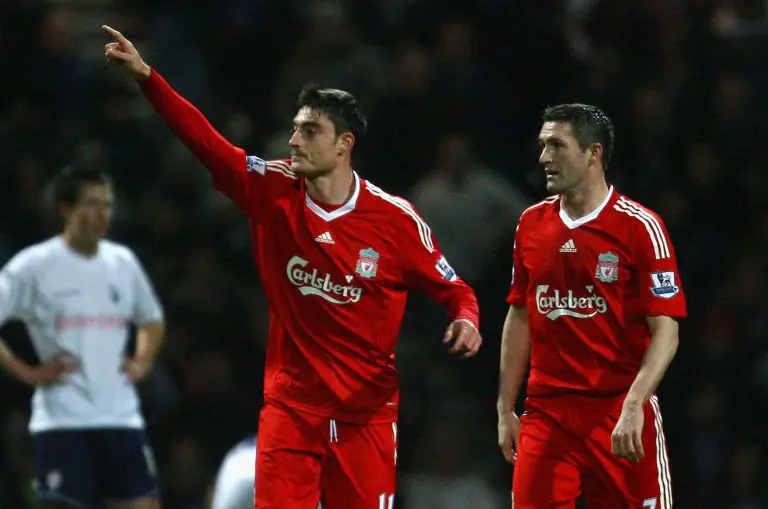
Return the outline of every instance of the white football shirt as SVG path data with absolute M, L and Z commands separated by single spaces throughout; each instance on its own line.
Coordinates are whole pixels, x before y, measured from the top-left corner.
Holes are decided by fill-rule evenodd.
M 25 322 L 35 350 L 43 362 L 57 355 L 71 356 L 79 365 L 78 371 L 64 376 L 63 383 L 50 387 L 37 388 L 33 397 L 30 431 L 35 432 L 61 428 L 144 427 L 137 392 L 127 376 L 121 370 L 131 324 L 140 325 L 163 320 L 162 308 L 138 259 L 129 248 L 106 240 L 100 242 L 96 256 L 87 258 L 75 252 L 58 236 L 20 251 L 0 272 L 0 325 L 11 318 Z

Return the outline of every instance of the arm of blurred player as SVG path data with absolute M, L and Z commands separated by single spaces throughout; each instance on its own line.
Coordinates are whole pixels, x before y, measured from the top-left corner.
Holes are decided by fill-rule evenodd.
M 216 188 L 230 198 L 246 213 L 252 212 L 251 208 L 258 199 L 259 186 L 253 186 L 251 175 L 264 175 L 265 164 L 248 164 L 244 150 L 233 145 L 220 134 L 197 108 L 177 93 L 162 77 L 158 72 L 146 63 L 131 42 L 119 32 L 105 25 L 103 29 L 113 40 L 105 46 L 105 56 L 109 62 L 119 67 L 139 83 L 141 90 L 170 129 L 211 172 Z
M 515 412 L 516 403 L 529 361 L 530 351 L 530 338 L 528 324 L 527 308 L 510 306 L 504 323 L 501 341 L 499 391 L 497 402 L 498 424 L 498 440 L 499 446 L 506 460 L 512 464 L 516 459 L 516 449 L 520 428 L 520 421 Z
M 474 356 L 479 350 L 482 340 L 479 330 L 479 309 L 474 290 L 460 279 L 441 252 L 430 228 L 418 214 L 410 203 L 400 198 L 393 198 L 404 213 L 400 218 L 403 222 L 398 229 L 402 243 L 401 253 L 405 280 L 408 285 L 426 294 L 447 310 L 447 314 L 452 320 L 443 337 L 443 343 L 451 345 L 450 352 L 466 358 Z
M 620 416 L 612 435 L 612 450 L 616 456 L 638 461 L 644 457 L 642 434 L 644 422 L 644 407 L 656 390 L 676 353 L 678 345 L 678 319 L 685 317 L 687 313 L 685 298 L 679 276 L 674 248 L 662 219 L 649 211 L 642 211 L 643 216 L 649 227 L 638 228 L 638 233 L 632 237 L 636 240 L 637 275 L 651 340 L 645 353 L 638 373 L 625 398 Z
M 28 364 L 14 355 L 12 351 L 2 339 L 0 339 L 0 365 L 5 371 L 18 380 L 27 385 L 34 387 L 41 386 L 45 387 L 55 385 L 61 382 L 63 375 L 77 370 L 76 366 L 70 363 L 64 362 L 61 358 L 57 357 L 35 366 Z
M 134 277 L 133 282 L 136 300 L 133 312 L 133 319 L 137 326 L 136 348 L 133 356 L 125 360 L 123 364 L 123 370 L 134 383 L 141 381 L 150 373 L 161 347 L 164 338 L 165 326 L 162 307 L 151 283 L 139 260 L 134 254 L 130 253 L 130 263 L 132 264 Z
M 9 319 L 24 319 L 28 316 L 28 312 L 32 307 L 34 291 L 29 264 L 23 255 L 19 254 L 12 259 L 0 272 L 0 326 Z M 71 363 L 67 363 L 60 357 L 55 357 L 38 365 L 33 366 L 16 357 L 10 348 L 0 338 L 0 365 L 5 371 L 18 380 L 30 386 L 49 386 L 60 382 L 63 375 L 76 370 L 76 366 Z

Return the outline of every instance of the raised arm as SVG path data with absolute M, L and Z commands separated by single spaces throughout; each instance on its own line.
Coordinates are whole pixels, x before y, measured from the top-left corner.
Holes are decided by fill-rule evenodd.
M 266 163 L 255 157 L 248 164 L 245 151 L 233 145 L 220 134 L 197 108 L 177 93 L 162 77 L 158 72 L 147 64 L 132 43 L 119 32 L 105 25 L 102 29 L 113 39 L 105 47 L 105 56 L 107 61 L 119 67 L 130 77 L 138 82 L 141 90 L 170 129 L 193 153 L 202 162 L 212 175 L 216 188 L 229 197 L 242 209 L 247 213 L 252 213 L 254 205 L 258 202 L 261 185 L 254 182 L 254 178 L 265 175 Z

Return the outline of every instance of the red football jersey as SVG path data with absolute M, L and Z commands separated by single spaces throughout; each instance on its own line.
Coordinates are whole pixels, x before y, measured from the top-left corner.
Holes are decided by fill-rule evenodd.
M 528 393 L 532 396 L 576 392 L 598 395 L 614 395 L 628 390 L 637 375 L 651 336 L 645 317 L 663 315 L 679 318 L 686 317 L 686 305 L 673 247 L 663 222 L 658 215 L 621 195 L 612 188 L 609 195 L 597 210 L 578 220 L 571 220 L 561 208 L 559 196 L 551 197 L 523 211 L 514 241 L 512 285 L 506 302 L 515 307 L 527 307 L 531 342 L 531 361 Z
M 355 174 L 353 195 L 347 203 L 330 211 L 313 201 L 305 191 L 305 179 L 291 171 L 289 161 L 266 161 L 246 154 L 219 135 L 199 111 L 173 91 L 155 71 L 142 85 L 143 91 L 169 126 L 211 171 L 217 189 L 232 199 L 249 218 L 255 258 L 271 311 L 265 375 L 265 399 L 328 418 L 351 422 L 394 420 L 397 414 L 398 394 L 394 352 L 409 288 L 424 292 L 446 308 L 451 319 L 465 318 L 477 327 L 478 309 L 474 292 L 455 273 L 440 252 L 431 231 L 408 201 L 388 194 Z

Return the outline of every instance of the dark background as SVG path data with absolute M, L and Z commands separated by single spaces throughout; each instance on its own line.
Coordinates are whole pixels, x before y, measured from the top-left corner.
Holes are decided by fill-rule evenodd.
M 435 306 L 416 297 L 410 304 L 399 347 L 402 396 L 399 508 L 482 509 L 509 506 L 510 469 L 496 449 L 495 405 L 499 343 L 515 222 L 520 210 L 545 196 L 536 143 L 541 108 L 566 101 L 596 102 L 614 119 L 619 137 L 608 177 L 620 191 L 662 214 L 672 235 L 688 297 L 690 318 L 682 325 L 680 351 L 661 388 L 677 508 L 768 508 L 765 439 L 768 380 L 768 314 L 764 298 L 768 244 L 768 143 L 766 5 L 761 1 L 562 0 L 457 2 L 418 0 L 219 0 L 215 1 L 5 0 L 0 3 L 0 261 L 53 233 L 44 198 L 47 179 L 71 160 L 109 169 L 117 183 L 119 199 L 112 238 L 133 246 L 147 268 L 167 309 L 168 339 L 151 379 L 142 387 L 144 407 L 161 472 L 166 508 L 201 508 L 223 453 L 243 436 L 254 431 L 261 396 L 266 317 L 264 299 L 250 258 L 247 222 L 212 188 L 208 175 L 154 115 L 134 85 L 104 63 L 100 24 L 108 23 L 124 32 L 179 91 L 197 104 L 232 141 L 265 158 L 285 155 L 295 96 L 301 84 L 309 80 L 353 91 L 368 111 L 371 127 L 357 171 L 387 190 L 411 198 L 432 225 L 451 263 L 479 290 L 485 347 L 475 360 L 459 361 L 446 354 L 439 341 L 447 320 Z M 30 391 L 4 377 L 0 379 L 2 414 L 0 503 L 4 509 L 29 507 L 30 446 L 26 432 Z M 0 331 L 16 351 L 33 358 L 23 328 L 10 323 Z

